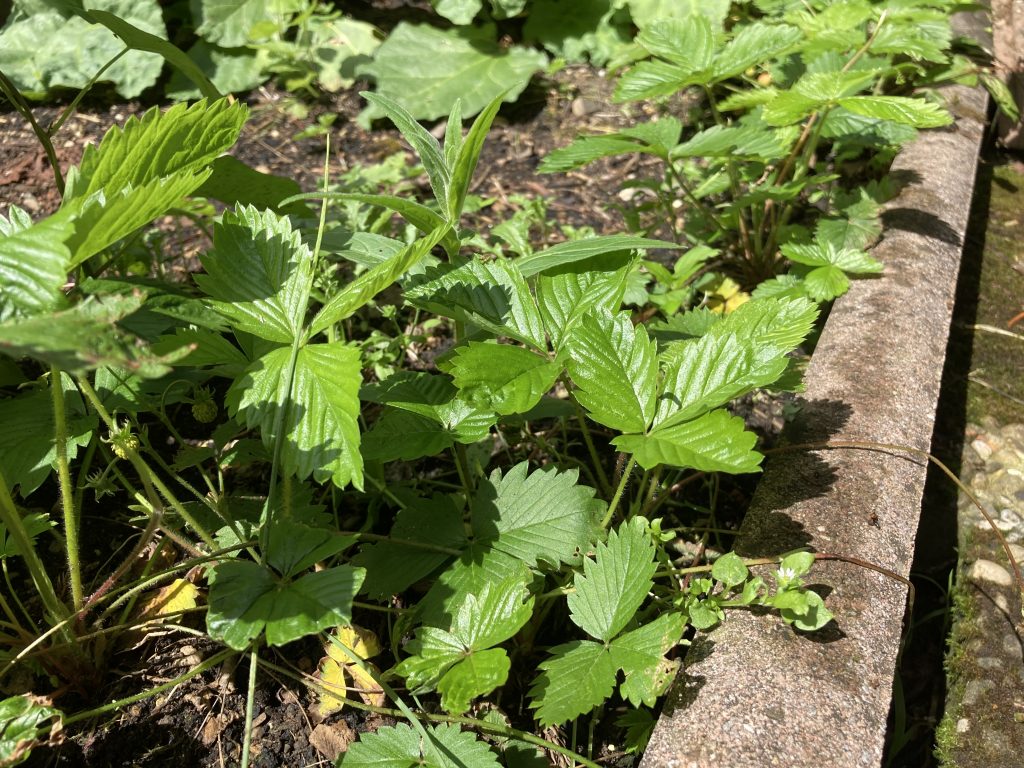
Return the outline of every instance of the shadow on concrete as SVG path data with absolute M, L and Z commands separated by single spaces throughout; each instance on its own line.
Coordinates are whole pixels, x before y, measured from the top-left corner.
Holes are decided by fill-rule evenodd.
M 932 213 L 908 207 L 893 207 L 883 212 L 882 217 L 884 231 L 890 233 L 897 231 L 905 231 L 942 241 L 957 246 L 962 246 L 960 235 L 947 222 Z

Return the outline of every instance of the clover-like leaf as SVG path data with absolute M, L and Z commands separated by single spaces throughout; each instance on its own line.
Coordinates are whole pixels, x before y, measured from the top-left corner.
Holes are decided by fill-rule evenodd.
M 364 576 L 362 569 L 341 565 L 306 574 L 296 579 L 284 579 L 269 568 L 253 562 L 236 560 L 220 563 L 211 570 L 207 630 L 210 636 L 237 650 L 243 650 L 264 631 L 267 645 L 278 646 L 350 621 L 352 604 Z
M 419 730 L 405 724 L 379 728 L 375 731 L 361 734 L 359 741 L 349 746 L 339 762 L 340 768 L 501 768 L 497 756 L 484 742 L 479 740 L 471 733 L 462 731 L 455 725 L 445 724 L 425 727 L 425 737 Z
M 551 648 L 551 656 L 539 665 L 541 672 L 530 689 L 531 707 L 536 709 L 536 717 L 542 726 L 556 725 L 589 712 L 604 702 L 612 695 L 616 682 L 617 670 L 605 645 L 590 641 L 573 641 Z

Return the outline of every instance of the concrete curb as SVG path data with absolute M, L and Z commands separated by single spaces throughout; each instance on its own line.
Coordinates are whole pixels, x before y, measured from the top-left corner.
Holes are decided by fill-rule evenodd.
M 869 570 L 838 562 L 819 563 L 812 574 L 837 622 L 816 635 L 799 635 L 775 616 L 733 611 L 719 629 L 697 638 L 674 685 L 640 768 L 820 768 L 824 766 L 876 768 L 881 764 L 907 592 L 905 585 Z M 885 238 L 872 254 L 886 264 L 882 279 L 855 281 L 849 293 L 836 302 L 807 372 L 802 414 L 784 432 L 787 444 L 829 440 L 882 442 L 929 450 L 961 254 L 984 127 L 987 97 L 983 90 L 956 86 L 943 91 L 957 122 L 947 130 L 925 132 L 897 158 L 892 171 L 907 186 L 887 207 Z M 781 453 L 770 458 L 735 547 L 744 556 L 771 556 L 802 547 L 859 558 L 907 576 L 911 567 L 927 466 L 921 459 L 877 451 L 839 449 L 826 451 Z

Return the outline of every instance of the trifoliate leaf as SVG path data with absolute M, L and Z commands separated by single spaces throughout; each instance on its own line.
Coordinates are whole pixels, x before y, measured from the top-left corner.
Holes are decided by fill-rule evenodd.
M 578 136 L 569 145 L 555 149 L 546 155 L 538 168 L 539 173 L 557 173 L 576 169 L 604 157 L 610 157 L 637 152 L 645 153 L 650 151 L 638 142 L 618 135 L 608 136 Z
M 538 403 L 543 395 L 550 390 L 563 367 L 524 348 L 504 344 L 471 342 L 467 346 L 459 347 L 451 361 L 450 371 L 457 387 L 470 402 L 479 403 L 486 409 L 502 415 L 525 413 Z
M 406 289 L 406 298 L 413 305 L 433 312 L 477 325 L 498 336 L 508 336 L 540 350 L 546 350 L 546 341 L 540 316 L 524 277 L 513 262 L 503 259 L 487 262 L 473 259 L 458 267 L 442 266 L 428 270 Z
M 286 218 L 270 211 L 260 212 L 251 207 L 244 207 L 236 212 L 226 212 L 214 230 L 214 249 L 201 257 L 206 273 L 195 278 L 200 287 L 214 299 L 213 306 L 236 328 L 271 341 L 288 344 L 301 333 L 311 284 L 312 254 Z
M 574 641 L 551 648 L 552 656 L 539 664 L 541 673 L 534 682 L 529 693 L 531 700 L 530 707 L 536 709 L 536 717 L 542 726 L 556 725 L 586 713 L 605 702 L 613 693 L 616 681 L 617 670 L 605 645 L 590 641 Z
M 745 156 L 764 159 L 775 159 L 785 156 L 792 143 L 792 138 L 786 131 L 773 129 L 762 125 L 739 125 L 735 126 L 713 126 L 698 133 L 686 141 L 674 147 L 671 152 L 672 158 L 691 157 L 724 157 Z
M 397 673 L 407 678 L 410 687 L 425 690 L 436 687 L 441 694 L 441 707 L 454 714 L 460 714 L 468 708 L 472 699 L 489 693 L 506 681 L 510 664 L 506 651 L 492 647 L 513 636 L 531 618 L 533 599 L 526 600 L 526 582 L 521 578 L 512 577 L 499 582 L 485 584 L 478 593 L 463 593 L 447 604 L 453 613 L 448 629 L 429 626 L 421 627 L 408 647 L 413 655 L 401 662 L 396 668 Z
M 231 413 L 250 427 L 259 427 L 264 444 L 271 448 L 277 439 L 282 440 L 281 470 L 303 479 L 312 475 L 319 483 L 330 479 L 340 488 L 351 482 L 358 488 L 362 488 L 362 460 L 359 450 L 360 439 L 358 421 L 360 410 L 358 392 L 362 379 L 359 349 L 339 343 L 305 345 L 297 351 L 292 381 L 287 375 L 292 351 L 284 346 L 259 357 L 230 388 L 225 399 Z M 274 433 L 278 409 L 286 409 L 281 435 Z
M 297 579 L 282 579 L 270 569 L 253 562 L 237 560 L 219 563 L 210 573 L 209 608 L 207 614 L 207 630 L 210 636 L 237 650 L 243 650 L 265 630 L 267 644 L 273 646 L 281 645 L 350 620 L 352 603 L 364 576 L 363 570 L 342 565 L 303 575 Z
M 427 739 L 419 731 L 406 724 L 379 728 L 374 732 L 361 733 L 359 741 L 349 746 L 338 764 L 343 768 L 500 768 L 497 756 L 487 745 L 468 732 L 463 732 L 455 725 L 426 726 Z
M 488 546 L 474 543 L 465 549 L 461 556 L 443 571 L 435 583 L 419 602 L 417 609 L 425 625 L 432 626 L 445 626 L 450 622 L 463 598 L 466 594 L 479 594 L 489 585 L 503 582 L 511 577 L 526 582 L 531 576 L 526 564 L 512 556 Z
M 577 388 L 575 395 L 592 419 L 610 428 L 623 432 L 644 432 L 653 420 L 656 401 L 657 373 L 656 343 L 650 340 L 643 326 L 634 327 L 627 313 L 612 314 L 606 311 L 598 311 L 582 319 L 568 342 L 569 359 L 567 363 L 568 372 Z
M 617 102 L 632 101 L 670 96 L 689 85 L 700 81 L 700 76 L 692 73 L 678 65 L 659 60 L 641 61 L 618 79 L 613 99 Z
M 753 450 L 757 440 L 755 433 L 746 432 L 742 418 L 730 416 L 725 410 L 717 410 L 683 423 L 668 427 L 657 427 L 646 435 L 621 435 L 613 440 L 613 444 L 621 451 L 632 453 L 642 468 L 650 469 L 662 464 L 682 468 L 692 468 L 704 471 L 721 471 L 733 473 L 746 473 L 759 471 L 762 455 Z
M 487 543 L 497 551 L 504 552 L 533 567 L 540 561 L 555 565 L 562 563 L 578 563 L 582 554 L 598 535 L 598 525 L 605 508 L 604 501 L 594 498 L 594 489 L 578 484 L 578 470 L 559 472 L 550 466 L 528 474 L 528 462 L 522 462 L 511 469 L 502 477 L 500 470 L 495 470 L 486 481 L 482 481 L 472 503 L 471 518 L 474 535 L 477 541 Z
M 609 535 L 607 543 L 598 544 L 595 558 L 584 560 L 582 576 L 578 573 L 574 581 L 575 591 L 566 597 L 573 621 L 591 636 L 607 643 L 623 629 L 643 602 L 653 584 L 653 576 L 656 566 L 654 559 L 655 549 L 647 530 L 647 522 L 641 518 L 634 518 Z

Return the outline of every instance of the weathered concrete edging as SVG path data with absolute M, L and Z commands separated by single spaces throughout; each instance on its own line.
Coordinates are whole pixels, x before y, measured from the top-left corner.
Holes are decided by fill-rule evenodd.
M 837 622 L 817 635 L 798 635 L 775 616 L 734 611 L 719 629 L 697 638 L 673 687 L 640 768 L 823 768 L 877 768 L 881 763 L 907 592 L 905 585 L 873 571 L 836 561 L 817 564 L 813 574 Z M 907 186 L 887 207 L 885 239 L 872 253 L 886 265 L 883 279 L 856 281 L 848 294 L 836 302 L 809 367 L 802 412 L 783 434 L 788 444 L 827 440 L 882 442 L 929 449 L 978 154 L 983 136 L 987 98 L 982 90 L 956 86 L 943 91 L 957 122 L 947 130 L 926 132 L 899 155 L 892 170 Z M 907 576 L 911 566 L 927 468 L 924 460 L 878 451 L 839 449 L 826 451 L 781 453 L 770 458 L 735 547 L 744 556 L 771 556 L 802 547 L 859 558 Z

